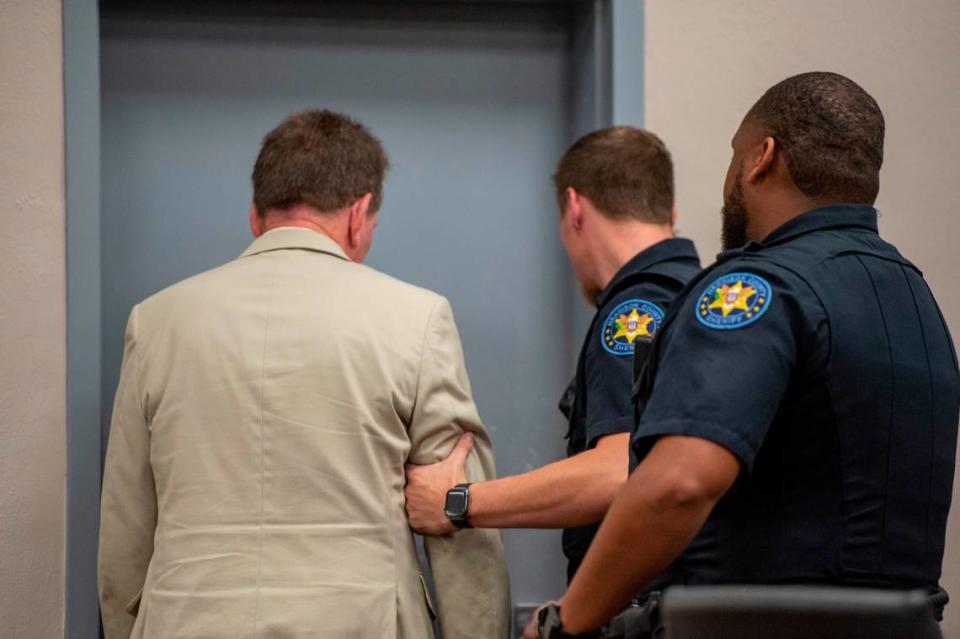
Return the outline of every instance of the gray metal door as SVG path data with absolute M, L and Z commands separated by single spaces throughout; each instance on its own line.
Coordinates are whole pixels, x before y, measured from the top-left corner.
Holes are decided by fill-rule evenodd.
M 580 340 L 572 324 L 575 289 L 557 236 L 558 218 L 549 175 L 570 137 L 567 34 L 562 23 L 471 24 L 369 20 L 347 23 L 324 20 L 203 21 L 105 20 L 102 31 L 102 103 L 103 405 L 108 407 L 116 387 L 126 314 L 135 302 L 183 278 L 236 257 L 251 240 L 246 215 L 251 199 L 249 176 L 263 134 L 293 110 L 321 106 L 348 113 L 366 123 L 382 139 L 392 161 L 377 236 L 368 261 L 372 266 L 449 297 L 458 321 L 477 404 L 494 441 L 500 473 L 515 473 L 560 458 L 565 429 L 556 407 Z M 563 571 L 557 536 L 549 532 L 510 531 L 505 534 L 516 599 L 537 600 L 560 591 Z

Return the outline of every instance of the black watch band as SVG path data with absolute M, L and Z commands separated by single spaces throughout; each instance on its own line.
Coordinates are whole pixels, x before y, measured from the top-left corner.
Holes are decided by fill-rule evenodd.
M 539 613 L 538 620 L 538 633 L 542 639 L 564 639 L 595 638 L 602 637 L 602 633 L 596 632 L 575 635 L 564 632 L 560 615 L 560 606 L 556 603 L 550 603 L 542 608 Z
M 450 522 L 459 529 L 472 528 L 469 522 L 470 498 L 470 483 L 459 484 L 447 491 L 444 512 Z

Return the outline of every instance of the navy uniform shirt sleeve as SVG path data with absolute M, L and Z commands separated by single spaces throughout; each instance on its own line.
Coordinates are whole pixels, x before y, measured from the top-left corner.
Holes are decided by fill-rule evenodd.
M 642 458 L 660 435 L 694 436 L 712 441 L 730 450 L 749 472 L 780 405 L 801 353 L 825 321 L 822 307 L 805 282 L 790 271 L 768 263 L 745 260 L 727 265 L 716 276 L 710 275 L 686 298 L 664 334 L 652 391 L 644 407 L 632 444 L 637 457 Z M 765 284 L 769 290 L 765 298 L 758 294 L 744 300 L 737 293 L 738 282 L 743 285 L 746 278 L 760 294 Z M 724 316 L 723 303 L 731 300 Z
M 601 437 L 617 433 L 632 432 L 634 425 L 634 410 L 631 396 L 632 388 L 633 348 L 623 348 L 624 337 L 618 338 L 613 347 L 604 348 L 604 340 L 610 340 L 617 330 L 605 331 L 605 325 L 614 326 L 617 319 L 622 315 L 629 316 L 633 306 L 638 308 L 638 316 L 644 316 L 643 309 L 647 309 L 651 320 L 646 326 L 651 333 L 655 333 L 672 298 L 671 294 L 655 284 L 643 283 L 627 289 L 611 299 L 598 311 L 599 321 L 588 345 L 584 371 L 586 379 L 585 436 L 586 448 L 592 448 Z M 647 303 L 651 308 L 635 302 Z M 644 317 L 640 323 L 648 321 Z

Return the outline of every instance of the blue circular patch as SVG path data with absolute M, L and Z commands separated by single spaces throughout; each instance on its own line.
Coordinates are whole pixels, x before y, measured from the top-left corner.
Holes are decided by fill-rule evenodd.
M 647 337 L 652 338 L 662 321 L 664 314 L 663 310 L 654 304 L 645 300 L 633 299 L 624 302 L 615 307 L 604 322 L 601 333 L 601 341 L 604 348 L 609 353 L 620 356 L 627 356 L 634 354 L 634 343 L 637 338 Z
M 695 312 L 698 320 L 707 327 L 719 330 L 731 330 L 744 327 L 758 320 L 769 308 L 772 298 L 772 288 L 766 280 L 753 274 L 740 272 L 724 275 L 708 286 L 700 296 Z

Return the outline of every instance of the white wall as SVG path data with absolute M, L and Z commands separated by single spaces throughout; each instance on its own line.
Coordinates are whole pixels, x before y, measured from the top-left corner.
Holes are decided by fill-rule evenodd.
M 60 0 L 3 0 L 0 4 L 0 168 L 0 414 L 0 636 L 43 639 L 63 637 L 65 453 L 65 284 L 62 57 L 61 8 Z
M 706 263 L 718 250 L 723 177 L 730 158 L 730 139 L 747 110 L 766 88 L 792 74 L 813 70 L 831 70 L 852 77 L 877 99 L 886 117 L 887 135 L 879 201 L 881 233 L 924 271 L 953 331 L 955 342 L 960 335 L 960 230 L 958 157 L 960 139 L 960 3 L 955 0 L 842 0 L 727 0 L 718 3 L 699 0 L 646 0 L 646 126 L 661 135 L 673 153 L 676 164 L 680 231 L 696 241 Z M 960 637 L 960 510 L 955 506 L 949 529 L 943 584 L 958 601 L 947 609 L 945 630 Z M 960 503 L 960 490 L 955 490 L 955 503 Z

